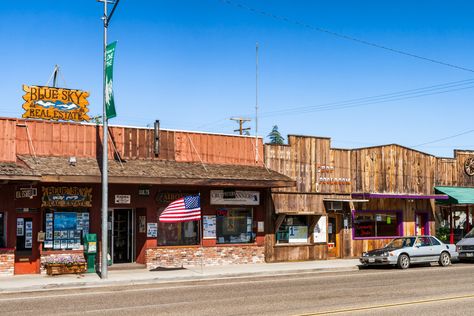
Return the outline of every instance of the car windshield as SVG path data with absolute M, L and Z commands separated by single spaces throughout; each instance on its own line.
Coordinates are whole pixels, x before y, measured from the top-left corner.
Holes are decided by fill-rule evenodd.
M 474 236 L 474 228 L 470 230 L 464 237 L 465 238 L 473 238 Z
M 397 238 L 391 241 L 386 247 L 389 248 L 398 248 L 396 249 L 407 247 L 412 247 L 415 241 L 415 237 L 407 237 L 405 238 Z

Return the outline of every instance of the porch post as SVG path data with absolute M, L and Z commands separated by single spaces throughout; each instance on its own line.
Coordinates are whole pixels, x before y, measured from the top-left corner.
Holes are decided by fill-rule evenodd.
M 467 234 L 470 230 L 471 226 L 469 220 L 469 213 L 470 215 L 469 209 L 469 205 L 466 205 L 466 230 L 464 234 Z
M 450 204 L 450 243 L 453 244 L 454 244 L 454 235 L 453 218 L 453 214 L 452 207 Z

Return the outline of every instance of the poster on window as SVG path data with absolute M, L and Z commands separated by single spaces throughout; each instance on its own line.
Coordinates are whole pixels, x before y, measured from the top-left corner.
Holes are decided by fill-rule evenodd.
M 314 243 L 324 243 L 327 241 L 326 222 L 327 217 L 325 216 L 321 216 L 316 224 L 314 228 L 313 235 Z
M 208 216 L 204 215 L 203 218 L 203 238 L 216 238 L 216 216 L 212 215 Z
M 290 226 L 288 227 L 289 231 L 289 242 L 292 243 L 303 243 L 307 242 L 308 235 L 308 231 L 307 226 Z
M 24 236 L 24 218 L 17 218 L 17 234 L 15 235 L 20 236 Z
M 147 237 L 157 237 L 158 230 L 157 223 L 147 223 Z

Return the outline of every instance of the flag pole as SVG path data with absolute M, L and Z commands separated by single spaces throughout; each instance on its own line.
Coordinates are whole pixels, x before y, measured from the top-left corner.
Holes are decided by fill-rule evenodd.
M 202 222 L 202 218 L 200 221 L 199 219 L 199 223 L 200 241 L 201 258 L 200 263 L 201 261 L 201 274 L 203 274 L 203 241 L 203 233 L 202 228 L 203 230 Z

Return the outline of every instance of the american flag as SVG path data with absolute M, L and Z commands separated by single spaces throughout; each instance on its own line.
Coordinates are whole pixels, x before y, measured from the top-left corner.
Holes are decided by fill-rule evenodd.
M 159 217 L 159 221 L 163 222 L 173 223 L 180 222 L 196 221 L 201 220 L 200 198 L 199 194 L 194 196 L 186 196 L 170 203 L 165 209 Z

